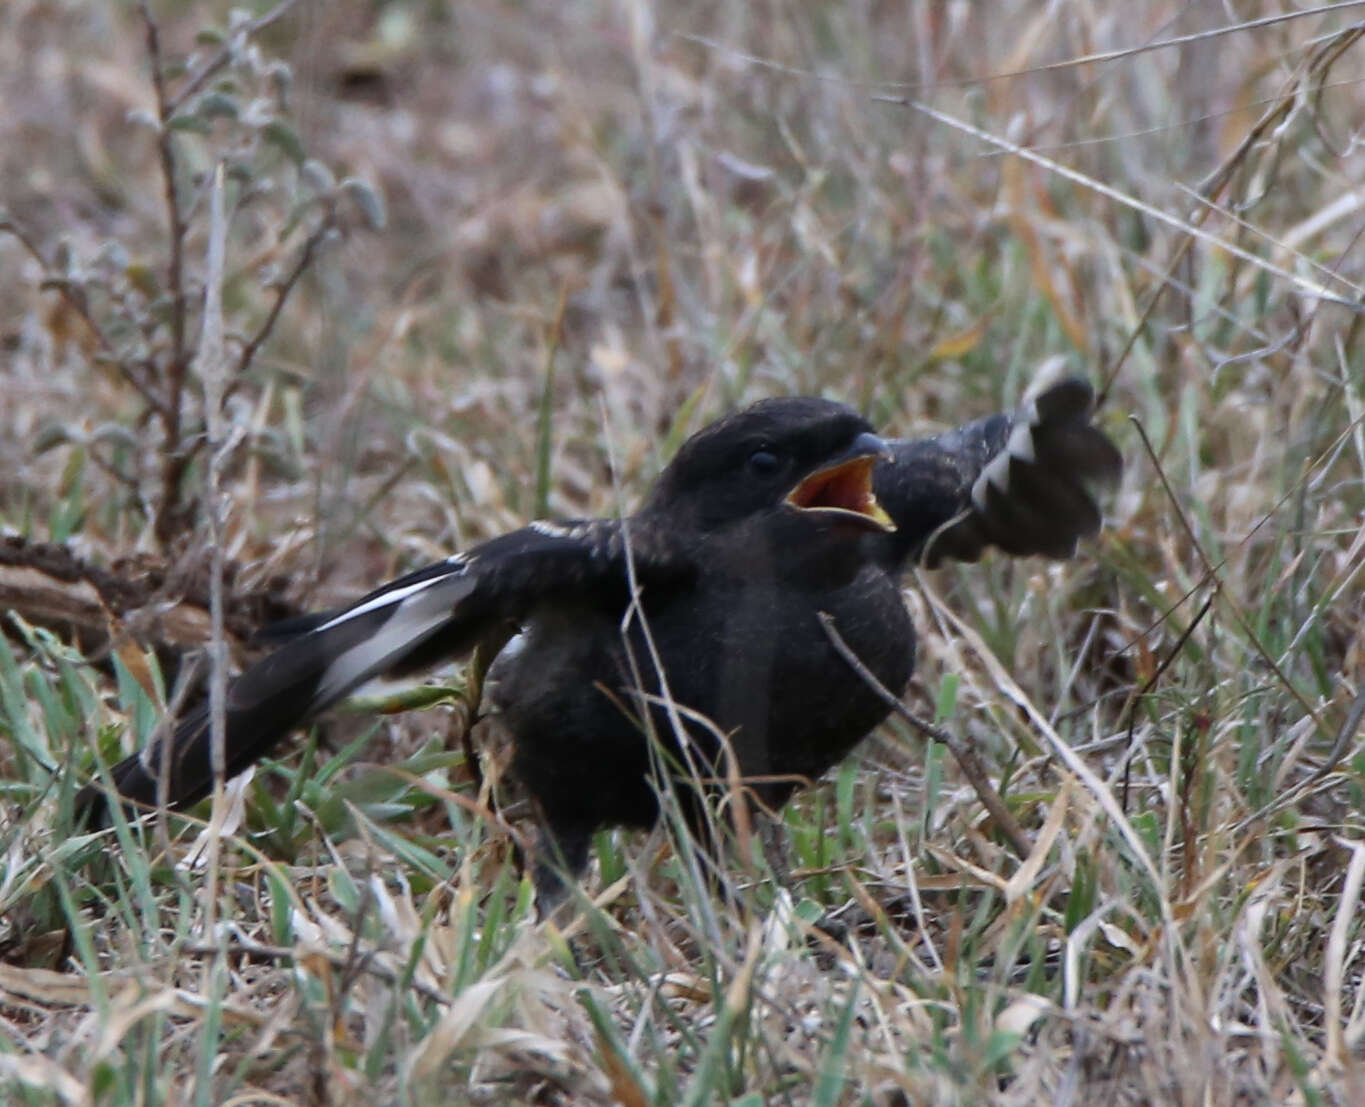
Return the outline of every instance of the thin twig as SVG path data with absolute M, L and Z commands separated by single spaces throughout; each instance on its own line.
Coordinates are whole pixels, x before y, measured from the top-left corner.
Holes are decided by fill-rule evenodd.
M 161 414 L 166 438 L 163 449 L 160 497 L 154 529 L 157 538 L 163 547 L 168 545 L 176 529 L 181 484 L 185 467 L 181 439 L 181 418 L 185 380 L 188 368 L 186 345 L 186 321 L 188 306 L 184 283 L 184 251 L 187 232 L 177 187 L 177 163 L 170 124 L 171 111 L 158 25 L 144 0 L 138 5 L 146 33 L 146 47 L 151 65 L 151 75 L 156 99 L 158 124 L 157 147 L 168 223 L 169 255 L 167 266 L 167 288 L 171 298 L 171 353 L 165 372 L 165 408 Z
M 87 444 L 87 456 L 101 470 L 132 493 L 138 493 L 140 486 L 136 478 L 118 468 L 112 460 L 103 456 L 97 444 L 92 441 Z
M 1322 779 L 1335 768 L 1365 721 L 1365 687 L 1362 687 L 1351 704 L 1335 739 L 1324 761 L 1305 784 L 1311 785 Z
M 234 48 L 232 41 L 225 45 L 199 69 L 187 78 L 183 86 L 167 103 L 167 118 L 173 117 L 185 103 L 201 89 L 206 81 L 232 60 Z M 235 35 L 248 38 L 277 21 L 294 5 L 295 0 L 283 0 L 275 8 L 244 24 L 235 31 Z
M 172 298 L 172 348 L 169 385 L 169 397 L 172 419 L 178 423 L 178 395 L 187 366 L 185 347 L 185 328 L 187 305 L 183 284 L 183 256 L 186 227 L 182 216 L 177 186 L 177 166 L 169 123 L 171 115 L 158 25 L 144 0 L 138 6 L 146 29 L 146 45 L 151 65 L 151 76 L 156 99 L 159 130 L 157 143 L 168 222 L 170 256 L 168 263 L 167 285 Z
M 835 627 L 831 616 L 821 611 L 818 617 L 834 648 L 876 695 L 921 734 L 949 749 L 981 801 L 1006 837 L 1015 853 L 1023 860 L 1032 854 L 1033 842 L 1016 821 L 991 783 L 989 776 L 974 750 L 946 730 L 919 718 L 883 685 L 846 643 Z
M 1333 274 L 1331 283 L 1344 289 L 1339 294 L 1273 262 L 1244 249 L 1231 240 L 1203 229 L 1198 223 L 1175 216 L 1088 175 L 921 102 L 899 97 L 872 96 L 873 101 L 912 109 L 940 123 L 1035 165 L 1059 177 L 1145 216 L 1151 220 L 1198 239 L 1207 245 L 1224 251 L 1264 272 L 1278 277 L 1301 294 L 1342 306 L 1351 311 L 1365 311 L 1361 304 L 1365 289 L 1341 274 Z
M 1121 796 L 1121 808 L 1126 812 L 1128 808 L 1130 777 L 1133 754 L 1133 736 L 1135 727 L 1137 702 L 1150 693 L 1162 676 L 1179 655 L 1195 630 L 1211 608 L 1217 593 L 1215 586 L 1193 619 L 1181 634 L 1167 655 L 1148 680 L 1128 698 L 1123 709 L 1128 715 Z
M 1257 810 L 1239 820 L 1233 828 L 1234 832 L 1241 832 L 1253 824 L 1262 822 L 1277 812 L 1290 808 L 1304 799 L 1328 776 L 1334 771 L 1365 721 L 1365 687 L 1362 687 L 1348 708 L 1345 718 L 1323 762 L 1306 779 L 1283 792 Z
M 164 419 L 167 409 L 164 399 L 154 391 L 153 385 L 138 372 L 136 367 L 139 363 L 123 359 L 111 350 L 100 354 L 97 358 L 99 362 L 115 366 L 123 376 L 146 402 L 150 410 L 160 419 Z M 142 367 L 149 367 L 146 362 L 142 362 Z
M 1319 51 L 1285 81 L 1279 94 L 1250 128 L 1236 148 L 1192 191 L 1210 206 L 1197 207 L 1190 217 L 1190 224 L 1201 226 L 1212 209 L 1211 205 L 1231 182 L 1234 173 L 1268 132 L 1279 125 L 1297 102 L 1300 87 L 1320 66 L 1325 57 L 1328 70 L 1341 54 Z M 1161 295 L 1171 284 L 1175 271 L 1186 259 L 1195 241 L 1194 235 L 1186 234 L 1182 238 L 1161 279 L 1157 284 L 1122 350 L 1105 374 L 1097 405 L 1103 406 L 1110 389 L 1139 338 L 1145 331 Z M 1348 32 L 1345 45 L 1353 43 L 1360 32 Z
M 1256 652 L 1275 675 L 1286 690 L 1312 719 L 1321 732 L 1325 732 L 1325 723 L 1319 713 L 1307 700 L 1263 643 L 1239 603 L 1224 589 L 1222 579 L 1199 539 L 1165 473 L 1141 420 L 1131 415 L 1130 420 L 1137 430 L 1178 521 L 1213 585 L 1215 595 L 1221 595 L 1238 625 Z
M 215 797 L 219 793 L 226 774 L 225 742 L 226 680 L 227 655 L 224 622 L 223 565 L 223 524 L 220 488 L 222 469 L 229 443 L 223 420 L 223 395 L 226 385 L 222 288 L 226 249 L 227 222 L 224 210 L 224 168 L 220 162 L 214 175 L 210 203 L 210 231 L 206 265 L 204 319 L 198 355 L 199 374 L 205 393 L 204 404 L 209 461 L 206 470 L 206 501 L 211 555 L 210 592 L 212 673 L 210 687 L 212 763 Z
M 327 214 L 319 225 L 307 238 L 292 269 L 285 279 L 277 285 L 275 298 L 266 318 L 256 332 L 244 345 L 237 359 L 236 367 L 231 379 L 225 381 L 223 396 L 224 401 L 235 393 L 260 349 L 269 337 L 287 301 L 301 278 L 311 265 L 322 242 L 337 225 L 335 207 L 329 207 Z M 205 445 L 207 441 L 201 436 L 185 444 L 178 457 L 181 474 Z
M 295 265 L 283 282 L 277 286 L 275 299 L 262 325 L 245 345 L 238 359 L 234 380 L 229 386 L 235 385 L 250 366 L 260 348 L 268 338 L 284 306 L 298 282 L 310 266 L 321 243 L 336 226 L 336 216 L 335 207 L 329 205 L 326 215 L 305 241 Z
M 1365 0 L 1337 0 L 1314 7 L 1226 24 L 1195 32 L 1142 42 L 1134 46 L 1082 54 L 1058 61 L 958 78 L 939 76 L 930 81 L 890 81 L 859 79 L 821 72 L 810 66 L 798 67 L 740 50 L 707 35 L 680 31 L 672 32 L 678 37 L 734 59 L 778 73 L 847 88 L 911 92 L 931 92 L 942 89 L 969 88 L 995 82 L 1068 70 L 1128 59 L 1144 54 L 1188 45 L 1361 5 Z
M 222 291 L 228 222 L 224 210 L 224 167 L 220 161 L 213 176 L 210 197 L 210 226 L 205 271 L 205 295 L 202 330 L 197 356 L 198 374 L 203 385 L 208 457 L 205 478 L 205 503 L 208 520 L 211 564 L 210 571 L 210 756 L 212 775 L 212 812 L 207 854 L 209 892 L 205 904 L 205 934 L 213 934 L 221 831 L 228 811 L 224 787 L 227 776 L 226 742 L 227 654 L 224 621 L 224 589 L 223 524 L 220 485 L 223 460 L 229 447 L 222 414 L 226 369 L 223 336 Z

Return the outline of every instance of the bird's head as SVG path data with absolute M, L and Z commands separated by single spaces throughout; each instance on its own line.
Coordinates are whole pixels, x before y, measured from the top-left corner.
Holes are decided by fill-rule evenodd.
M 888 449 L 863 418 L 843 405 L 816 398 L 802 397 L 765 400 L 721 419 L 689 438 L 658 479 L 644 510 L 661 511 L 703 533 L 716 532 L 766 513 L 795 522 L 813 522 L 839 529 L 848 528 L 886 532 L 896 528 L 873 494 L 873 469 Z

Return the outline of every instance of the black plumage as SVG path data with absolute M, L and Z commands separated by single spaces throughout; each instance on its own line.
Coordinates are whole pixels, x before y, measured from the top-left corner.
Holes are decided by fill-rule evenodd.
M 1120 455 L 1091 421 L 1093 394 L 1088 384 L 1071 378 L 1042 389 L 1014 413 L 994 415 L 933 438 L 884 442 L 856 412 L 812 397 L 768 400 L 721 419 L 686 441 L 636 514 L 623 518 L 560 523 L 538 522 L 386 584 L 348 608 L 320 617 L 229 684 L 225 749 L 228 775 L 240 772 L 290 732 L 375 677 L 403 675 L 470 652 L 477 643 L 519 631 L 495 664 L 496 698 L 514 741 L 514 768 L 538 808 L 542 845 L 535 879 L 543 901 L 555 898 L 559 868 L 575 875 L 585 866 L 590 836 L 603 825 L 650 826 L 658 816 L 659 769 L 678 784 L 694 830 L 706 825 L 694 781 L 740 773 L 753 797 L 774 809 L 845 756 L 887 713 L 887 706 L 837 654 L 817 616 L 827 613 L 841 637 L 886 688 L 903 691 L 913 667 L 914 633 L 900 594 L 900 574 L 909 561 L 975 560 L 988 545 L 1016 555 L 1069 556 L 1101 523 L 1090 487 L 1117 477 Z M 207 708 L 182 719 L 169 741 L 168 794 L 173 806 L 194 802 L 211 790 Z M 155 804 L 162 742 L 112 768 L 112 782 L 125 801 Z M 103 807 L 104 786 L 92 782 L 77 798 L 82 810 Z

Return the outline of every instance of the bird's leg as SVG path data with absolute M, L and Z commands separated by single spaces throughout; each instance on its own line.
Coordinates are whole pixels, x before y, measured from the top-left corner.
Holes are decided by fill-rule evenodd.
M 541 919 L 547 919 L 567 896 L 571 881 L 576 881 L 587 867 L 589 849 L 594 828 L 544 817 L 538 832 L 530 861 L 537 911 Z

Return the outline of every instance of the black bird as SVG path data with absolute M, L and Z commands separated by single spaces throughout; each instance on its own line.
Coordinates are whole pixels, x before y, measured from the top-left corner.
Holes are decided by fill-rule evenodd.
M 837 653 L 817 616 L 827 613 L 840 636 L 886 688 L 902 693 L 914 664 L 914 632 L 900 594 L 900 574 L 912 558 L 931 567 L 946 558 L 974 560 L 990 545 L 1015 555 L 1072 556 L 1079 538 L 1096 533 L 1102 520 L 1090 488 L 1116 479 L 1122 462 L 1113 444 L 1092 423 L 1093 391 L 1083 380 L 1067 379 L 1044 388 L 1015 412 L 993 415 L 929 439 L 884 441 L 848 407 L 814 397 L 766 400 L 715 422 L 685 442 L 636 513 L 626 518 L 532 524 L 395 580 L 340 611 L 316 617 L 310 627 L 230 682 L 227 698 L 225 753 L 228 776 L 244 769 L 295 729 L 375 677 L 404 675 L 468 653 L 480 642 L 519 632 L 495 664 L 496 696 L 514 742 L 513 767 L 537 808 L 540 832 L 536 882 L 542 905 L 559 897 L 559 871 L 577 876 L 586 865 L 591 834 L 603 826 L 649 827 L 657 819 L 661 773 L 678 783 L 688 821 L 707 840 L 697 779 L 723 780 L 736 767 L 753 797 L 773 810 L 844 757 L 889 712 L 885 703 Z M 154 806 L 164 747 L 170 804 L 182 807 L 207 795 L 212 785 L 207 707 L 181 720 L 167 747 L 157 742 L 111 769 L 112 782 L 125 801 Z M 78 810 L 107 812 L 107 794 L 97 781 L 78 795 Z

